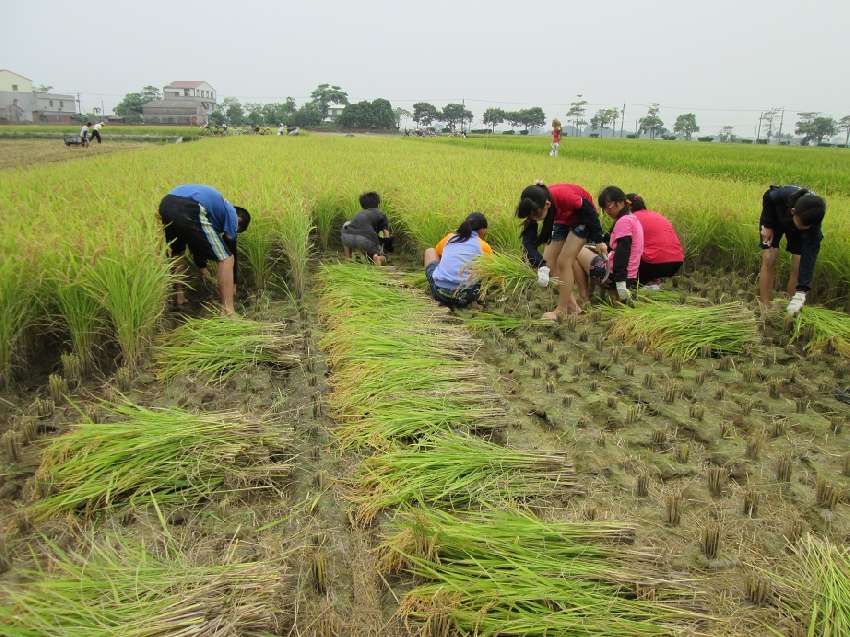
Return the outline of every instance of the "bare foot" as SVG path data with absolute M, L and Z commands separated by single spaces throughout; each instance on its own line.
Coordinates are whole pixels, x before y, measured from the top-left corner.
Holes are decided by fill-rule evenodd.
M 542 320 L 558 321 L 563 317 L 563 313 L 559 310 L 555 310 L 553 311 L 547 312 L 542 315 Z

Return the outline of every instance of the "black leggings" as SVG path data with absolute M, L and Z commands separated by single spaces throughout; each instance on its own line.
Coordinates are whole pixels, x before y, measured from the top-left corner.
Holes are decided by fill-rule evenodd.
M 682 262 L 674 262 L 654 264 L 641 261 L 639 268 L 638 277 L 640 284 L 645 284 L 654 280 L 668 278 L 676 274 L 682 266 Z
M 94 129 L 91 134 L 92 138 L 92 139 L 96 139 L 99 144 L 102 143 L 102 139 L 100 134 L 98 130 Z

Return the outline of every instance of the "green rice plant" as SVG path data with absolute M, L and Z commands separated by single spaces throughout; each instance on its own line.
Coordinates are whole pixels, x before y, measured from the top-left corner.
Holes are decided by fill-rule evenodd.
M 266 290 L 272 280 L 276 262 L 275 247 L 276 239 L 274 222 L 267 216 L 259 214 L 251 221 L 250 231 L 240 235 L 238 241 L 239 254 L 246 260 L 250 268 L 251 286 L 258 291 Z
M 850 359 L 850 316 L 846 313 L 815 306 L 805 306 L 795 320 L 792 329 L 791 343 L 802 338 L 804 334 L 810 334 L 805 347 L 806 351 L 819 352 L 829 346 L 842 355 Z
M 277 366 L 296 364 L 300 362 L 300 356 L 291 350 L 301 338 L 287 333 L 283 323 L 265 323 L 242 318 L 236 318 L 212 316 L 204 318 L 188 318 L 174 330 L 160 337 L 154 349 L 154 356 L 158 377 L 168 382 L 180 374 L 197 373 L 206 378 L 208 382 L 224 382 L 238 372 L 258 364 Z
M 467 328 L 474 332 L 483 332 L 495 330 L 508 333 L 521 329 L 525 330 L 540 327 L 551 326 L 551 322 L 543 320 L 529 319 L 525 319 L 499 313 L 483 312 L 476 312 L 468 316 L 463 314 L 460 318 Z
M 505 501 L 521 502 L 574 491 L 576 487 L 574 468 L 564 454 L 531 452 L 505 448 L 468 435 L 445 433 L 426 438 L 415 445 L 396 449 L 370 457 L 363 462 L 350 484 L 347 496 L 357 508 L 353 519 L 360 524 L 369 524 L 380 511 L 391 507 L 415 504 L 444 506 L 452 508 L 495 504 Z
M 481 382 L 482 372 L 469 360 L 477 344 L 462 327 L 445 320 L 445 312 L 419 292 L 404 286 L 400 277 L 385 269 L 353 263 L 324 265 L 319 274 L 321 289 L 319 314 L 328 328 L 320 343 L 333 372 L 329 381 L 333 390 L 328 402 L 332 415 L 339 424 L 334 433 L 342 448 L 369 446 L 386 449 L 395 440 L 411 440 L 450 429 L 490 429 L 503 425 L 504 411 L 496 395 Z
M 59 313 L 57 320 L 63 322 L 67 328 L 72 350 L 79 357 L 83 370 L 88 369 L 91 365 L 95 346 L 97 339 L 104 329 L 101 313 L 101 304 L 100 295 L 93 294 L 94 285 L 84 279 L 93 272 L 85 264 L 82 250 L 76 250 L 75 246 L 67 245 L 57 257 L 58 263 L 47 273 L 49 289 L 55 300 Z
M 159 246 L 139 245 L 139 241 L 150 240 L 150 236 L 124 237 L 84 266 L 89 270 L 83 275 L 85 289 L 100 301 L 101 307 L 111 322 L 115 337 L 121 349 L 125 365 L 132 367 L 136 365 L 144 349 L 154 334 L 159 319 L 163 312 L 172 276 L 169 264 Z
M 537 273 L 523 258 L 512 254 L 492 253 L 477 258 L 470 263 L 469 270 L 474 278 L 480 282 L 482 294 L 486 295 L 490 291 L 496 291 L 514 296 L 527 292 L 537 284 Z
M 32 553 L 37 565 L 20 569 L 15 580 L 0 584 L 4 604 L 0 608 L 0 633 L 13 637 L 146 637 L 154 635 L 166 637 L 220 637 L 241 635 L 261 637 L 278 627 L 280 598 L 283 594 L 280 563 L 270 561 L 226 562 L 212 565 L 196 565 L 170 542 L 156 553 L 113 531 L 103 539 L 87 538 L 83 550 L 70 552 L 47 540 Z
M 652 562 L 653 554 L 617 545 L 616 541 L 633 537 L 632 527 L 609 522 L 545 522 L 527 514 L 485 511 L 458 517 L 442 511 L 416 510 L 396 516 L 397 532 L 384 541 L 381 567 L 390 570 L 403 566 L 422 582 L 403 597 L 398 612 L 405 618 L 422 622 L 421 634 L 427 634 L 439 622 L 463 635 L 611 635 L 627 636 L 668 635 L 707 618 L 692 608 L 693 593 L 680 579 L 660 577 Z M 639 593 L 651 589 L 652 600 Z
M 645 341 L 650 348 L 667 356 L 677 356 L 684 360 L 693 359 L 708 350 L 717 355 L 742 353 L 747 345 L 758 342 L 757 324 L 752 313 L 741 301 L 705 307 L 684 306 L 646 300 L 632 307 L 620 306 L 604 308 L 603 312 L 612 319 L 609 334 L 629 344 Z
M 152 409 L 127 402 L 103 406 L 114 420 L 106 423 L 95 423 L 86 418 L 69 432 L 51 440 L 44 451 L 35 479 L 45 485 L 49 495 L 33 503 L 29 509 L 36 520 L 67 511 L 77 511 L 88 514 L 138 505 L 154 496 L 159 503 L 191 505 L 223 492 L 275 489 L 275 480 L 288 474 L 293 465 L 290 455 L 282 456 L 293 439 L 292 430 L 257 418 L 250 419 L 234 411 L 198 414 L 178 409 Z
M 348 184 L 344 184 L 342 190 L 337 183 L 334 189 L 327 191 L 317 187 L 310 199 L 312 203 L 311 215 L 315 225 L 320 246 L 323 251 L 328 251 L 334 231 L 338 229 L 343 221 L 351 218 L 359 209 L 356 190 Z
M 779 571 L 768 574 L 778 589 L 782 608 L 790 615 L 805 625 L 807 635 L 823 637 L 837 637 L 850 634 L 850 549 L 807 533 L 793 547 L 794 558 Z
M 287 196 L 284 200 L 282 209 L 278 211 L 275 219 L 276 235 L 288 263 L 290 284 L 298 298 L 302 298 L 305 289 L 308 264 L 312 245 L 310 235 L 313 228 L 311 217 L 304 201 L 300 196 Z
M 13 356 L 24 331 L 37 316 L 38 271 L 31 271 L 25 258 L 16 254 L 12 245 L 0 245 L 4 255 L 0 263 L 0 384 L 9 385 L 12 379 Z

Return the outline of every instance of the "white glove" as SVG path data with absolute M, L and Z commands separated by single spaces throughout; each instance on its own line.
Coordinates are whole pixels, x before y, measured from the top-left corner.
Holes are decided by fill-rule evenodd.
M 629 291 L 627 287 L 626 281 L 621 281 L 616 283 L 616 288 L 617 294 L 620 300 L 625 303 L 629 302 L 631 300 L 631 296 Z
M 550 279 L 550 268 L 544 265 L 537 269 L 537 285 L 542 288 L 548 287 Z
M 805 302 L 806 298 L 806 293 L 801 291 L 797 291 L 793 296 L 787 307 L 786 311 L 789 316 L 794 316 L 800 312 Z

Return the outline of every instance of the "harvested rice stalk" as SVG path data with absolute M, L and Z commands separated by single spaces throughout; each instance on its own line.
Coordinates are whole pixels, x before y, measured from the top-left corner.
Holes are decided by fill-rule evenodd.
M 758 336 L 756 322 L 752 314 L 742 302 L 735 302 L 705 307 L 675 305 L 647 300 L 632 307 L 625 306 L 607 307 L 602 311 L 613 319 L 609 334 L 631 345 L 643 340 L 649 348 L 668 356 L 677 356 L 685 360 L 690 360 L 709 350 L 716 355 L 741 353 L 747 345 L 757 342 Z
M 485 295 L 491 291 L 497 291 L 514 296 L 520 294 L 528 290 L 537 284 L 537 273 L 522 257 L 504 253 L 491 253 L 477 258 L 470 263 L 468 268 L 473 277 L 481 283 L 481 294 Z M 553 280 L 556 285 L 557 280 Z
M 813 306 L 805 306 L 795 320 L 792 331 L 791 342 L 794 342 L 802 338 L 804 334 L 810 334 L 808 341 L 805 346 L 806 351 L 821 352 L 829 345 L 837 352 L 846 357 L 850 357 L 850 314 Z
M 457 517 L 441 511 L 418 510 L 396 516 L 399 532 L 384 543 L 384 567 L 406 566 L 413 575 L 427 581 L 406 594 L 398 610 L 403 617 L 423 622 L 422 635 L 436 619 L 454 627 L 459 634 L 494 635 L 581 635 L 626 636 L 667 635 L 706 617 L 689 608 L 691 592 L 681 586 L 683 581 L 665 580 L 654 574 L 651 555 L 615 544 L 611 541 L 630 537 L 634 529 L 612 523 L 583 522 L 579 523 L 545 522 L 525 514 L 489 512 Z M 636 589 L 654 591 L 654 600 L 636 594 Z
M 196 372 L 207 378 L 209 382 L 216 381 L 223 382 L 236 373 L 252 365 L 263 364 L 275 366 L 293 364 L 300 362 L 300 356 L 290 350 L 298 340 L 297 336 L 287 334 L 282 323 L 264 323 L 241 318 L 210 317 L 206 318 L 189 318 L 180 326 L 160 339 L 155 351 L 158 376 L 163 380 L 168 381 L 183 373 Z
M 279 628 L 283 621 L 279 607 L 284 592 L 281 581 L 281 564 L 267 561 L 200 566 L 191 563 L 183 553 L 170 547 L 160 556 L 114 533 L 101 542 L 90 539 L 84 553 L 69 553 L 51 543 L 39 548 L 39 555 L 46 563 L 43 567 L 22 569 L 14 582 L 0 584 L 0 593 L 5 603 L 0 608 L 0 634 L 21 637 L 116 637 L 144 637 L 156 634 L 165 637 L 259 637 Z
M 36 479 L 46 484 L 51 495 L 32 503 L 30 510 L 34 518 L 41 519 L 63 511 L 81 511 L 85 513 L 121 508 L 145 501 L 153 495 L 160 504 L 193 504 L 225 491 L 275 489 L 276 479 L 287 476 L 293 465 L 291 455 L 280 458 L 294 437 L 292 430 L 260 419 L 248 419 L 236 411 L 198 414 L 176 409 L 150 409 L 129 402 L 104 407 L 116 421 L 97 424 L 87 419 L 68 433 L 52 440 L 44 451 Z
M 443 434 L 428 438 L 411 447 L 400 448 L 368 458 L 363 463 L 348 492 L 348 498 L 358 507 L 353 517 L 359 524 L 369 524 L 382 509 L 411 504 L 429 504 L 453 507 L 466 507 L 477 504 L 495 504 L 501 501 L 524 501 L 529 499 L 550 497 L 559 493 L 572 491 L 576 488 L 574 468 L 564 455 L 559 453 L 544 454 L 505 448 L 467 435 Z
M 403 287 L 400 277 L 384 269 L 348 263 L 324 266 L 320 273 L 322 292 L 319 304 L 320 317 L 328 329 L 320 342 L 333 373 L 329 380 L 333 390 L 328 400 L 330 413 L 341 425 L 335 429 L 335 436 L 343 448 L 369 446 L 388 449 L 396 439 L 408 441 L 452 429 L 490 429 L 502 426 L 504 414 L 498 396 L 482 382 L 483 373 L 470 359 L 477 345 L 463 326 L 445 321 L 445 311 L 417 291 Z
M 779 572 L 770 574 L 780 594 L 776 596 L 786 612 L 807 626 L 807 635 L 816 635 L 826 637 L 837 637 L 850 634 L 850 549 L 807 533 L 794 547 L 794 559 Z
M 551 322 L 542 320 L 526 319 L 516 317 L 498 313 L 477 312 L 469 316 L 461 316 L 461 319 L 468 329 L 474 332 L 493 330 L 497 330 L 507 333 L 520 329 L 528 329 L 536 327 L 542 327 L 551 326 Z

